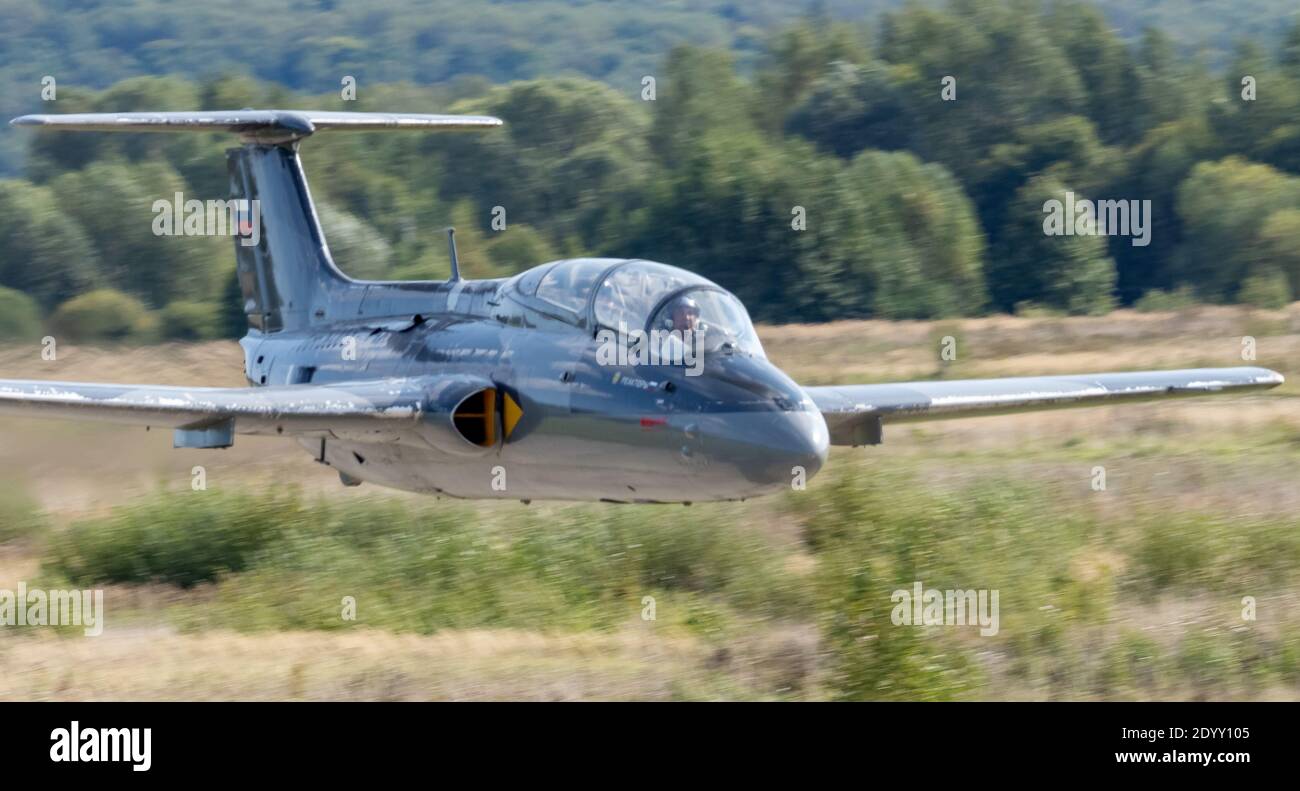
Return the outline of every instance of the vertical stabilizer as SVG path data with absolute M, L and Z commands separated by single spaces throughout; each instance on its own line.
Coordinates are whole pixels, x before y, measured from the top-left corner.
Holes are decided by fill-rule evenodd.
M 232 196 L 240 208 L 239 231 L 234 240 L 237 270 L 244 310 L 252 327 L 265 332 L 300 329 L 310 326 L 314 315 L 326 316 L 331 292 L 347 282 L 330 257 L 295 145 L 270 145 L 251 143 L 226 151 Z M 250 227 L 257 227 L 257 234 L 249 234 Z

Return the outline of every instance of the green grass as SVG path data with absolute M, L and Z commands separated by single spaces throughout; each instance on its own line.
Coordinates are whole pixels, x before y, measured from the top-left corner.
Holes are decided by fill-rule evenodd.
M 45 526 L 46 521 L 35 500 L 20 486 L 11 481 L 0 482 L 0 544 L 30 538 L 40 533 Z
M 162 582 L 188 587 L 247 569 L 254 554 L 276 539 L 299 515 L 301 504 L 293 495 L 253 495 L 187 491 L 160 494 L 145 500 L 115 508 L 110 516 L 78 522 L 51 535 L 46 553 L 46 568 L 77 584 Z
M 655 616 L 700 632 L 717 631 L 751 610 L 766 617 L 793 616 L 804 610 L 804 594 L 764 538 L 727 524 L 707 509 L 572 507 L 517 511 L 493 520 L 467 507 L 438 503 L 412 505 L 381 498 L 346 503 L 308 502 L 296 495 L 237 495 L 184 491 L 158 494 L 143 503 L 119 508 L 106 518 L 76 523 L 50 541 L 45 569 L 80 584 L 111 582 L 160 582 L 186 586 L 207 582 L 215 587 L 215 603 L 189 609 L 183 621 L 191 627 L 223 626 L 244 629 L 340 629 L 358 625 L 421 633 L 454 628 L 505 627 L 540 629 L 606 628 L 641 617 L 644 596 L 655 598 Z M 345 595 L 357 600 L 356 621 L 341 618 Z
M 842 464 L 804 491 L 746 506 L 665 507 L 567 506 L 489 508 L 378 497 L 344 501 L 312 500 L 295 493 L 164 492 L 47 534 L 43 573 L 81 585 L 157 583 L 195 591 L 166 606 L 166 619 L 183 630 L 232 629 L 247 632 L 370 628 L 427 635 L 445 630 L 516 629 L 546 633 L 613 631 L 641 622 L 646 597 L 654 598 L 655 628 L 704 641 L 725 658 L 732 648 L 760 641 L 783 625 L 805 625 L 819 636 L 809 672 L 802 653 L 772 672 L 772 690 L 736 683 L 756 694 L 828 696 L 849 699 L 1248 697 L 1300 681 L 1300 624 L 1273 605 L 1261 605 L 1261 626 L 1239 617 L 1241 596 L 1292 595 L 1300 569 L 1300 534 L 1294 517 L 1171 506 L 1149 491 L 1088 493 L 1079 481 L 1051 483 L 1014 478 L 997 467 L 935 482 L 921 465 L 897 464 L 882 468 L 861 461 Z M 928 589 L 998 590 L 999 634 L 981 638 L 976 627 L 894 626 L 891 593 L 919 581 Z M 1213 612 L 1188 626 L 1142 627 L 1143 613 L 1163 602 L 1199 602 Z M 1203 475 L 1226 474 L 1233 462 L 1210 460 Z M 356 620 L 343 618 L 345 596 L 356 599 Z M 758 514 L 786 531 L 757 529 Z
M 1227 518 L 1220 515 L 1152 513 L 1140 520 L 1139 535 L 1130 553 L 1136 564 L 1128 581 L 1132 589 L 1154 593 L 1173 590 L 1233 593 L 1271 589 L 1293 583 L 1300 568 L 1300 530 L 1294 519 L 1254 516 Z

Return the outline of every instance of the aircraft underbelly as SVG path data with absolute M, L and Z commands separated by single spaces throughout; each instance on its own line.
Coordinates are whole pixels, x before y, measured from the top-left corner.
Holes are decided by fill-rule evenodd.
M 711 468 L 706 464 L 682 458 L 676 450 L 608 444 L 593 445 L 588 439 L 559 434 L 530 437 L 528 441 L 476 458 L 460 457 L 406 443 L 352 443 L 329 439 L 325 444 L 324 462 L 350 478 L 396 489 L 470 499 L 567 500 L 638 502 L 689 502 L 738 499 L 762 493 L 739 487 L 728 470 Z M 320 442 L 303 440 L 302 445 L 320 461 Z

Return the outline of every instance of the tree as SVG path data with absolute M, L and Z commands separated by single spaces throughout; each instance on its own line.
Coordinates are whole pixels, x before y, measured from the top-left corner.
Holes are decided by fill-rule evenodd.
M 1211 119 L 1215 131 L 1222 143 L 1224 153 L 1236 153 L 1252 160 L 1293 172 L 1300 171 L 1300 70 L 1288 69 L 1284 62 L 1287 56 L 1283 51 L 1280 63 L 1274 64 L 1254 46 L 1244 45 L 1238 49 L 1224 76 L 1224 100 L 1214 104 Z M 1248 80 L 1254 98 L 1247 100 L 1242 93 L 1248 88 L 1241 83 Z
M 442 193 L 447 200 L 471 199 L 481 210 L 477 223 L 481 230 L 492 230 L 493 209 L 500 206 L 507 226 L 522 222 L 556 239 L 574 235 L 594 246 L 609 229 L 609 196 L 635 187 L 643 181 L 648 171 L 645 111 L 630 100 L 597 83 L 571 78 L 520 83 L 497 88 L 481 99 L 466 100 L 455 107 L 455 112 L 483 112 L 504 118 L 504 129 L 472 135 L 461 135 L 430 143 L 442 163 Z
M 50 189 L 19 180 L 0 181 L 0 285 L 27 293 L 47 310 L 87 288 L 98 279 L 100 265 L 99 257 L 86 232 L 74 216 L 69 215 Z
M 317 201 L 317 211 L 331 256 L 338 267 L 350 276 L 359 279 L 382 279 L 390 276 L 389 271 L 393 262 L 393 251 L 387 240 L 365 221 L 350 213 L 323 202 Z
M 1107 144 L 1134 143 L 1138 134 L 1137 115 L 1131 106 L 1135 80 L 1133 76 L 1135 65 L 1129 51 L 1098 8 L 1073 0 L 1053 5 L 1047 16 L 1053 36 L 1080 77 L 1081 86 L 1085 92 L 1085 112 L 1098 131 L 1100 139 Z
M 32 160 L 27 172 L 36 180 L 44 182 L 63 172 L 85 168 L 92 163 L 114 158 L 139 163 L 164 161 L 183 172 L 193 169 L 205 169 L 225 176 L 220 153 L 229 140 L 217 134 L 105 134 L 74 135 L 38 135 L 33 138 L 31 152 Z M 57 112 L 110 112 L 188 110 L 199 108 L 199 92 L 194 84 L 178 77 L 132 77 L 118 82 L 91 98 L 74 91 L 65 99 L 61 88 Z
M 111 289 L 98 289 L 72 298 L 58 308 L 50 317 L 50 325 L 56 336 L 75 341 L 101 341 L 118 342 L 151 340 L 156 326 L 156 319 L 138 299 Z
M 513 274 L 514 270 L 497 264 L 489 254 L 490 239 L 480 229 L 480 211 L 469 200 L 462 200 L 453 205 L 449 219 L 456 231 L 459 271 L 464 278 L 495 278 Z M 396 279 L 444 279 L 449 277 L 450 269 L 449 255 L 445 234 L 438 235 L 440 243 L 427 245 L 417 260 L 389 273 L 389 277 Z M 509 227 L 500 238 L 513 231 L 515 227 Z
M 1270 264 L 1289 280 L 1290 294 L 1300 299 L 1300 207 L 1276 210 L 1266 218 L 1259 232 L 1259 253 L 1255 264 Z
M 1159 126 L 1203 111 L 1206 101 L 1198 92 L 1210 86 L 1190 78 L 1190 71 L 1177 61 L 1173 51 L 1173 45 L 1167 35 L 1154 28 L 1144 30 L 1137 56 L 1138 101 L 1134 103 L 1139 131 L 1144 133 Z
M 866 61 L 867 55 L 857 30 L 846 24 L 833 22 L 823 16 L 807 18 L 773 35 L 766 48 L 764 60 L 756 79 L 756 86 L 764 101 L 756 105 L 761 126 L 769 132 L 779 132 L 789 112 L 801 102 L 815 82 L 836 63 L 855 64 Z
M 840 194 L 867 196 L 868 205 L 860 232 L 868 238 L 870 274 L 876 285 L 870 313 L 888 318 L 925 318 L 973 314 L 982 311 L 986 298 L 983 267 L 984 240 L 973 205 L 946 167 L 933 163 L 924 163 L 907 152 L 888 153 L 869 151 L 858 156 L 841 177 Z
M 994 229 L 995 242 L 1011 201 L 1022 187 L 1035 176 L 1046 175 L 1071 185 L 1076 191 L 1100 195 L 1119 173 L 1121 158 L 1115 151 L 1102 145 L 1091 121 L 1079 115 L 1063 115 L 1043 122 L 1018 127 L 1010 140 L 993 146 L 978 167 L 981 174 L 972 195 L 986 226 Z
M 1122 242 L 1112 246 L 1118 270 L 1117 293 L 1123 303 L 1133 303 L 1150 290 L 1172 291 L 1189 286 L 1180 282 L 1173 261 L 1182 243 L 1184 228 L 1177 207 L 1177 191 L 1198 162 L 1213 155 L 1218 149 L 1218 142 L 1205 119 L 1194 116 L 1157 127 L 1149 131 L 1138 145 L 1128 150 L 1125 160 L 1129 171 L 1111 187 L 1111 195 L 1150 200 L 1150 244 L 1142 248 Z
M 218 337 L 221 330 L 221 311 L 217 305 L 206 303 L 179 300 L 169 304 L 158 313 L 158 335 L 164 339 L 182 341 L 199 341 Z
M 42 336 L 42 320 L 39 308 L 35 301 L 25 294 L 12 289 L 0 287 L 0 339 L 9 340 L 27 340 Z
M 1289 176 L 1266 165 L 1249 162 L 1238 157 L 1230 157 L 1216 162 L 1203 162 L 1196 166 L 1177 191 L 1177 208 L 1184 227 L 1184 241 L 1173 261 L 1173 275 L 1176 281 L 1191 284 L 1202 299 L 1213 301 L 1232 301 L 1245 278 L 1259 268 L 1262 234 L 1267 220 L 1278 210 L 1300 208 L 1300 177 Z M 1284 214 L 1271 231 L 1274 242 L 1289 224 L 1290 214 Z
M 1105 237 L 1083 234 L 1047 235 L 1044 224 L 1050 200 L 1065 202 L 1067 187 L 1051 176 L 1038 176 L 1031 180 L 1019 191 L 1009 207 L 999 244 L 987 267 L 989 292 L 998 309 L 1011 311 L 1024 302 L 1073 314 L 1098 314 L 1110 310 L 1114 306 L 1115 264 L 1107 254 Z
M 690 159 L 705 135 L 715 132 L 741 138 L 758 130 L 752 112 L 755 102 L 752 89 L 740 80 L 733 68 L 731 56 L 727 53 L 679 45 L 670 52 L 663 67 L 653 111 L 653 120 L 649 135 L 650 145 L 660 164 L 672 168 Z
M 817 144 L 819 148 L 843 157 L 851 157 L 866 148 L 892 150 L 907 147 L 911 141 L 914 123 L 904 87 L 887 64 L 876 61 L 859 65 L 840 62 L 834 64 L 809 88 L 807 99 L 791 113 L 786 128 L 788 132 L 800 135 Z
M 514 224 L 495 236 L 487 245 L 487 254 L 494 265 L 511 273 L 516 273 L 540 264 L 555 260 L 559 257 L 543 235 L 531 227 L 521 224 Z
M 830 212 L 822 210 L 835 200 L 824 186 L 832 182 L 842 166 L 832 158 L 816 156 L 809 146 L 774 147 L 755 131 L 738 137 L 726 129 L 704 132 L 675 168 L 661 170 L 640 199 L 643 209 L 635 214 L 636 225 L 622 242 L 607 249 L 610 254 L 657 259 L 695 271 L 734 291 L 760 318 L 789 320 L 812 319 L 834 309 L 836 263 L 824 259 L 811 268 L 804 265 L 819 246 Z M 791 227 L 800 216 L 806 219 L 807 232 Z
M 206 300 L 216 293 L 223 273 L 233 267 L 233 237 L 228 235 L 156 235 L 155 220 L 165 211 L 171 213 L 174 233 L 184 232 L 185 202 L 213 197 L 195 194 L 166 162 L 128 163 L 117 160 L 96 162 L 81 170 L 64 174 L 51 181 L 51 188 L 72 219 L 92 238 L 99 257 L 102 283 L 141 298 L 152 307 L 158 308 L 176 299 Z M 175 195 L 181 193 L 183 200 L 181 215 L 175 212 Z M 205 226 L 201 231 L 219 231 Z
M 925 160 L 943 163 L 975 192 L 983 175 L 979 166 L 989 148 L 1014 138 L 1018 127 L 1039 123 L 1062 114 L 1079 114 L 1085 111 L 1087 95 L 1066 53 L 1052 41 L 1042 18 L 1012 4 L 958 2 L 942 13 L 914 5 L 885 17 L 879 56 L 898 67 L 916 118 L 917 136 L 914 151 Z M 956 99 L 946 102 L 941 91 L 945 78 L 955 79 Z

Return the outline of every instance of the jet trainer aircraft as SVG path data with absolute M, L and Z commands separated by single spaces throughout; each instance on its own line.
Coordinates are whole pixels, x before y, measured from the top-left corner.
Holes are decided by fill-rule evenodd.
M 243 143 L 226 152 L 232 195 L 261 203 L 261 234 L 254 245 L 236 237 L 237 273 L 250 329 L 242 341 L 247 389 L 0 380 L 0 414 L 95 420 L 174 429 L 174 447 L 229 448 L 237 434 L 291 437 L 350 486 L 366 480 L 387 487 L 466 498 L 561 499 L 644 503 L 737 500 L 789 487 L 800 468 L 809 479 L 825 464 L 829 445 L 878 445 L 885 424 L 1263 389 L 1284 382 L 1273 370 L 1248 367 L 801 388 L 767 359 L 744 307 L 732 293 L 696 274 L 650 260 L 586 258 L 548 262 L 507 279 L 461 279 L 451 243 L 451 277 L 444 281 L 379 282 L 350 279 L 333 264 L 297 155 L 300 142 L 317 131 L 489 129 L 502 123 L 492 117 L 263 110 L 37 115 L 14 119 L 13 125 L 54 130 L 119 131 L 230 131 Z M 701 365 L 647 364 L 635 355 L 609 355 L 602 345 L 619 328 L 693 331 Z

